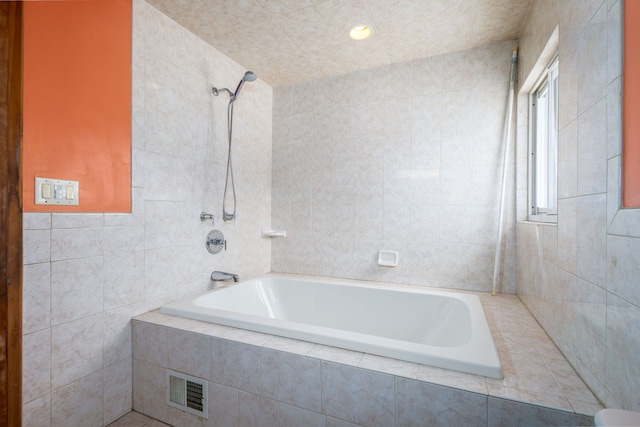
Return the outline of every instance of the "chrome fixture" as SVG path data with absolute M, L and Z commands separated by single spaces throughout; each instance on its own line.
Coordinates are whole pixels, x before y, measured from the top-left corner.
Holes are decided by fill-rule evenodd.
M 212 214 L 207 213 L 203 211 L 200 215 L 200 220 L 203 222 L 210 220 L 213 222 L 214 222 L 214 215 Z
M 231 148 L 232 144 L 233 112 L 233 105 L 239 94 L 245 82 L 254 82 L 257 78 L 256 74 L 251 71 L 246 71 L 237 86 L 235 92 L 231 92 L 228 88 L 212 88 L 212 92 L 216 97 L 222 92 L 226 92 L 230 98 L 227 111 L 228 143 L 228 154 L 227 169 L 224 192 L 223 199 L 223 221 L 232 221 L 235 219 L 236 201 L 236 197 L 233 177 Z M 231 193 L 231 200 L 229 200 L 233 207 L 229 212 L 226 208 L 227 204 L 227 192 L 230 186 Z
M 224 238 L 224 236 L 220 230 L 213 229 L 207 236 L 206 245 L 207 250 L 212 254 L 216 254 L 220 252 L 224 249 L 226 250 L 226 241 Z
M 211 280 L 215 282 L 221 282 L 219 281 L 228 282 L 239 282 L 239 278 L 238 274 L 230 273 L 219 271 L 213 271 L 211 275 Z
M 244 75 L 241 79 L 236 88 L 235 92 L 231 92 L 228 88 L 220 88 L 212 87 L 212 93 L 217 96 L 222 92 L 226 92 L 230 97 L 230 102 L 234 102 L 238 96 L 245 82 L 251 82 L 256 81 L 257 77 L 255 73 L 251 71 L 246 71 Z
M 219 89 L 215 87 L 212 88 L 212 93 L 216 96 L 217 96 L 222 92 L 226 92 L 232 99 L 234 95 L 235 94 L 226 88 L 221 88 Z

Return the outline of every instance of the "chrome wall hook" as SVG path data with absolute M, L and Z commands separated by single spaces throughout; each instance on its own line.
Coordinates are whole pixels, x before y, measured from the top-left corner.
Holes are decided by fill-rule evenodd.
M 211 219 L 212 223 L 215 221 L 214 215 L 212 214 L 207 213 L 203 211 L 200 215 L 200 219 L 203 223 L 204 222 Z

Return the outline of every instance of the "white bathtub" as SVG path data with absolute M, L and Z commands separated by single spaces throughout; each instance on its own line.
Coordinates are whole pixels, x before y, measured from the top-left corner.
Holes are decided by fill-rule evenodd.
M 267 276 L 246 281 L 163 306 L 160 312 L 184 317 L 374 354 L 432 366 L 496 378 L 502 378 L 501 364 L 479 299 L 476 295 L 398 287 L 344 283 L 332 280 L 315 280 L 289 277 Z

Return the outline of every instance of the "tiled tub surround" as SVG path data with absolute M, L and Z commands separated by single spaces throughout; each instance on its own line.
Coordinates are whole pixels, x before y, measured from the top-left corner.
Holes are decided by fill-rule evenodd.
M 274 88 L 272 220 L 273 228 L 287 229 L 287 239 L 273 239 L 271 271 L 486 291 L 491 290 L 497 232 L 504 122 L 512 47 L 518 43 L 513 41 L 355 72 L 339 76 Z M 515 294 L 515 156 L 511 152 L 505 224 L 504 256 L 499 291 Z M 381 268 L 376 262 L 379 249 L 399 251 L 400 262 L 397 268 Z
M 435 426 L 592 425 L 592 415 L 602 407 L 516 296 L 503 295 L 495 297 L 482 293 L 481 298 L 502 360 L 505 377 L 501 380 L 449 371 L 372 355 L 172 316 L 153 311 L 136 317 L 133 321 L 134 410 L 173 425 L 188 426 L 345 426 L 349 425 L 382 426 L 428 425 Z M 166 405 L 164 391 L 165 367 L 209 380 L 209 419 L 205 420 Z
M 640 209 L 620 209 L 621 107 L 621 0 L 563 1 L 534 1 L 521 38 L 521 48 L 526 59 L 521 78 L 526 76 L 555 27 L 559 28 L 559 71 L 558 213 L 557 226 L 526 222 L 526 128 L 527 122 L 526 95 L 520 95 L 518 119 L 518 188 L 522 190 L 518 197 L 517 252 L 517 279 L 519 296 L 595 394 L 609 407 L 640 411 L 640 297 L 638 275 L 640 260 Z
M 209 289 L 209 274 L 215 269 L 228 269 L 244 276 L 261 274 L 270 270 L 270 242 L 260 238 L 260 230 L 270 226 L 271 152 L 271 122 L 272 88 L 259 80 L 245 87 L 236 107 L 236 128 L 234 144 L 235 175 L 238 194 L 238 222 L 231 224 L 216 223 L 228 240 L 228 250 L 214 257 L 206 251 L 204 242 L 213 225 L 198 220 L 203 209 L 220 216 L 226 161 L 226 100 L 211 95 L 211 85 L 234 85 L 246 70 L 141 0 L 133 0 L 132 111 L 132 214 L 24 214 L 23 426 L 101 426 L 131 410 L 131 317 L 185 296 Z

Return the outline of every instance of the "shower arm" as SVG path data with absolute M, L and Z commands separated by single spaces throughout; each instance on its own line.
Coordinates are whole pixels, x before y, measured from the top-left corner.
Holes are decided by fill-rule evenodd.
M 212 89 L 212 93 L 216 96 L 217 96 L 221 93 L 219 92 L 227 92 L 230 98 L 232 98 L 236 95 L 228 89 L 226 88 L 220 88 L 213 87 Z

